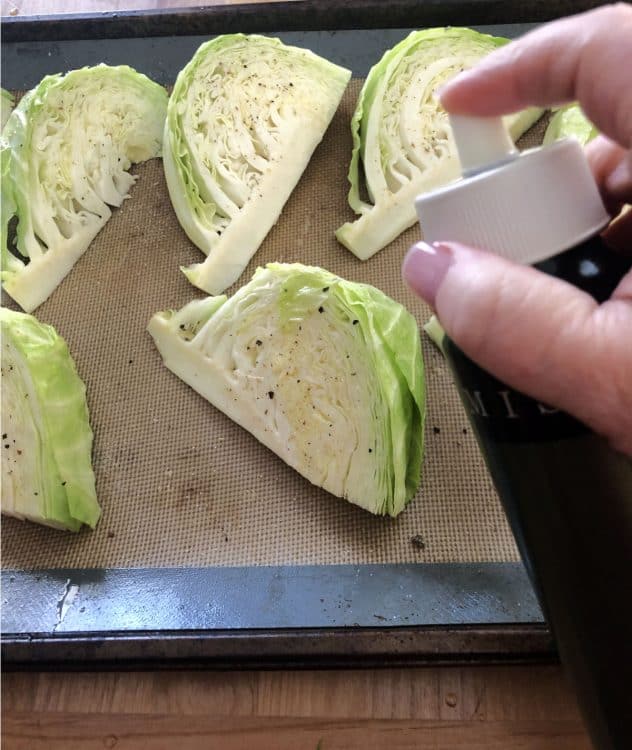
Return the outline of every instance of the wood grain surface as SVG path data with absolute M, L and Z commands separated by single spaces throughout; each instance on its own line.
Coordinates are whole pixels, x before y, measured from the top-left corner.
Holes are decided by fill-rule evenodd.
M 252 3 L 264 3 L 269 0 L 208 0 L 204 1 L 188 0 L 1 0 L 1 15 L 6 16 L 25 16 L 39 14 L 50 14 L 131 10 L 179 8 L 234 4 L 247 2 Z M 282 0 L 290 3 L 293 0 Z
M 345 671 L 259 672 L 48 673 L 4 674 L 2 688 L 2 745 L 5 750 L 86 750 L 102 748 L 157 750 L 250 750 L 257 748 L 326 750 L 372 748 L 428 748 L 446 750 L 589 750 L 590 746 L 571 693 L 558 666 L 480 667 Z

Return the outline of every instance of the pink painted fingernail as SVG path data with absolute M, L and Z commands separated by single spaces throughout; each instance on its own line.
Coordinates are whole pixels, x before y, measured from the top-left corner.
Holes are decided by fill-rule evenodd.
M 625 160 L 619 164 L 605 180 L 605 188 L 616 198 L 620 197 L 625 200 L 632 189 L 632 160 Z
M 467 69 L 462 71 L 445 83 L 440 86 L 434 95 L 441 101 L 444 92 L 460 86 L 463 81 L 466 81 L 476 76 L 476 72 L 471 69 Z
M 424 242 L 420 242 L 410 248 L 403 262 L 402 269 L 403 278 L 410 287 L 430 305 L 434 306 L 437 292 L 447 272 L 453 261 L 453 253 L 451 248 L 448 244 L 436 242 L 431 245 Z

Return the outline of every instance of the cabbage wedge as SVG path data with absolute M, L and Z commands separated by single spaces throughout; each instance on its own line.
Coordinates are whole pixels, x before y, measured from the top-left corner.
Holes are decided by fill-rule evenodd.
M 0 87 L 0 131 L 2 131 L 13 109 L 14 103 L 14 99 L 10 92 Z
M 547 127 L 543 140 L 543 144 L 547 145 L 559 139 L 567 137 L 575 137 L 583 146 L 598 135 L 599 131 L 585 116 L 579 104 L 572 103 L 557 110 L 552 117 Z
M 69 272 L 111 215 L 110 206 L 120 206 L 136 178 L 127 172 L 131 165 L 160 155 L 167 100 L 165 89 L 127 66 L 114 67 L 98 65 L 44 78 L 37 87 L 25 95 L 9 118 L 3 132 L 2 155 L 2 280 L 5 291 L 27 312 L 43 303 Z M 18 217 L 16 253 L 8 246 L 7 225 L 14 214 Z
M 386 53 L 370 71 L 360 94 L 351 124 L 353 147 L 349 173 L 350 190 L 348 196 L 350 206 L 361 218 L 343 225 L 336 232 L 337 239 L 360 259 L 368 259 L 417 221 L 414 204 L 416 195 L 436 188 L 461 176 L 458 157 L 446 114 L 434 96 L 438 88 L 459 72 L 472 66 L 487 54 L 510 40 L 484 34 L 465 28 L 437 28 L 414 32 Z M 542 109 L 532 108 L 511 116 L 507 120 L 512 137 L 516 139 L 542 115 Z
M 1 378 L 2 426 L 2 513 L 57 528 L 78 531 L 83 523 L 94 528 L 100 516 L 91 461 L 92 433 L 89 422 L 85 387 L 77 372 L 66 344 L 53 327 L 39 322 L 31 315 L 0 308 L 0 322 L 2 337 Z
M 178 311 L 157 312 L 147 327 L 167 367 L 202 396 L 252 434 L 310 482 L 373 513 L 396 516 L 413 497 L 419 485 L 423 448 L 425 401 L 423 363 L 417 322 L 403 307 L 373 287 L 344 280 L 320 268 L 276 263 L 257 269 L 251 281 L 229 298 L 220 296 L 194 300 Z
M 276 221 L 333 117 L 350 78 L 351 72 L 306 50 L 285 45 L 277 39 L 254 35 L 224 35 L 203 44 L 179 75 L 170 98 L 165 129 L 164 167 L 168 189 L 177 218 L 189 238 L 208 257 L 205 261 L 182 269 L 191 283 L 208 293 L 218 294 L 236 281 Z

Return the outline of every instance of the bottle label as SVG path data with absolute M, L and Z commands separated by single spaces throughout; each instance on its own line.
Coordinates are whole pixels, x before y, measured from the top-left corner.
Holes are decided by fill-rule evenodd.
M 457 376 L 457 387 L 469 418 L 479 430 L 487 434 L 494 440 L 508 442 L 542 442 L 573 437 L 590 432 L 586 426 L 566 413 L 531 398 L 511 388 L 484 371 L 463 354 L 447 337 L 444 342 L 444 350 Z

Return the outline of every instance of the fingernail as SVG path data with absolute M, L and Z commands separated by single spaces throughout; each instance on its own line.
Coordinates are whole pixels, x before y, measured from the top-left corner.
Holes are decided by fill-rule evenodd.
M 451 82 L 446 83 L 448 84 L 444 84 L 434 91 L 434 98 L 441 106 L 443 103 L 443 97 L 446 92 L 451 88 Z
M 441 99 L 444 91 L 446 90 L 447 86 L 446 84 L 443 84 L 435 90 L 433 96 L 434 100 L 440 103 L 441 103 Z
M 427 303 L 434 307 L 436 295 L 447 272 L 453 261 L 453 253 L 451 248 L 448 244 L 436 242 L 431 245 L 424 242 L 420 242 L 410 248 L 403 262 L 402 269 L 403 278 L 413 291 L 423 298 Z
M 460 72 L 448 81 L 442 84 L 435 92 L 435 97 L 440 100 L 444 93 L 456 86 L 459 86 L 463 81 L 472 77 L 476 73 L 471 69 L 467 69 Z
M 623 197 L 624 199 L 629 195 L 632 190 L 632 160 L 623 160 L 608 176 L 605 181 L 605 189 L 616 198 Z

